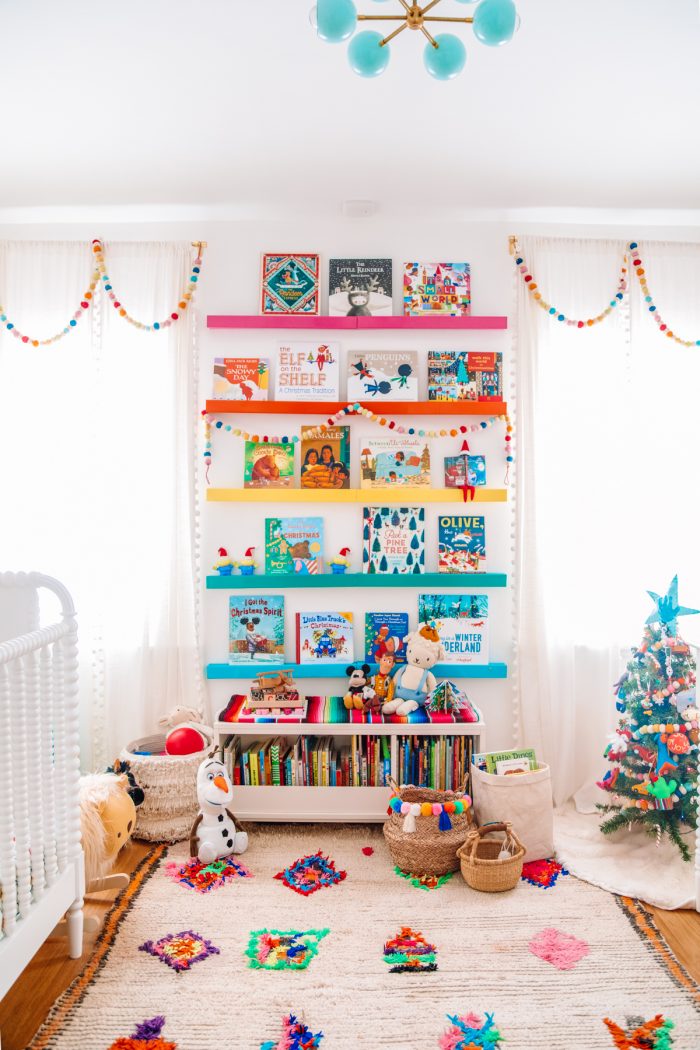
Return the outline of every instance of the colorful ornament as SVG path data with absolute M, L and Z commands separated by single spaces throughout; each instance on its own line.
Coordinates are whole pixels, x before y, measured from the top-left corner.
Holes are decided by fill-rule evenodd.
M 346 878 L 347 872 L 336 870 L 334 862 L 319 852 L 296 860 L 292 865 L 277 873 L 274 878 L 281 881 L 288 887 L 303 896 L 308 896 L 317 891 L 334 885 Z
M 699 614 L 700 610 L 681 606 L 678 603 L 678 578 L 676 574 L 671 582 L 665 595 L 661 596 L 651 591 L 647 592 L 656 604 L 656 610 L 647 618 L 646 623 L 651 624 L 660 623 L 664 625 L 669 635 L 675 636 L 677 631 L 677 618 L 686 615 Z
M 344 574 L 351 564 L 349 558 L 347 557 L 351 552 L 350 548 L 346 547 L 342 547 L 336 556 L 331 559 L 329 563 L 333 574 Z
M 404 831 L 415 831 L 415 816 L 433 816 L 438 818 L 438 826 L 440 831 L 449 831 L 452 827 L 450 815 L 461 815 L 469 809 L 472 803 L 471 797 L 465 794 L 461 797 L 444 803 L 404 803 L 399 796 L 392 796 L 389 801 L 388 811 L 404 815 Z M 414 823 L 411 828 L 411 819 Z
M 680 345 L 688 347 L 700 346 L 700 340 L 684 340 L 673 332 L 662 319 L 649 289 L 645 271 L 637 242 L 631 242 L 628 249 L 632 255 L 632 262 L 644 299 L 644 304 L 658 326 L 660 332 Z
M 218 548 L 219 560 L 213 566 L 220 576 L 231 576 L 236 565 L 236 563 L 230 558 L 226 549 L 222 547 Z
M 384 962 L 391 967 L 389 973 L 412 973 L 431 972 L 437 970 L 436 956 L 437 950 L 434 945 L 427 942 L 422 933 L 413 931 L 410 927 L 404 926 L 397 935 L 385 943 L 384 950 Z
M 99 281 L 99 272 L 96 268 L 87 289 L 81 298 L 80 304 L 67 324 L 54 335 L 45 339 L 39 339 L 23 334 L 16 324 L 10 320 L 4 308 L 0 305 L 0 324 L 11 334 L 26 344 L 30 343 L 34 347 L 52 344 L 74 331 L 84 312 L 88 310 L 91 304 L 95 290 Z
M 254 553 L 256 547 L 252 546 L 246 549 L 244 556 L 238 564 L 241 575 L 253 575 L 258 564 L 254 559 Z

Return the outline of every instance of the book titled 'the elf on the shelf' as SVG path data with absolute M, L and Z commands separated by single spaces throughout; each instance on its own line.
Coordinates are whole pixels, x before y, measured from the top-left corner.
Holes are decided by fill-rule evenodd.
M 330 316 L 390 316 L 392 312 L 392 260 L 384 258 L 346 259 L 330 258 L 329 263 L 329 308 L 328 312 Z
M 494 352 L 470 352 L 450 350 L 428 350 L 428 399 L 440 401 L 460 400 L 469 401 L 497 401 L 502 399 L 502 354 Z
M 317 517 L 294 517 L 284 518 L 274 517 L 265 519 L 265 570 L 267 574 L 279 575 L 298 574 L 320 574 L 323 568 L 324 528 L 323 518 Z
M 294 445 L 289 442 L 262 442 L 246 441 L 244 449 L 244 488 L 292 488 L 294 477 Z
M 425 572 L 425 507 L 388 507 L 368 506 L 363 508 L 363 572 L 385 574 L 419 574 Z
M 326 426 L 321 434 L 316 426 L 301 426 L 301 469 L 300 484 L 301 488 L 325 489 L 345 489 L 350 487 L 350 428 L 346 426 Z
M 309 315 L 316 315 L 319 311 L 319 254 L 267 253 L 262 256 L 262 280 L 261 311 L 263 315 L 268 314 L 291 313 Z
M 347 356 L 347 398 L 351 401 L 415 401 L 418 397 L 417 351 L 381 351 L 349 352 Z
M 438 571 L 446 573 L 476 573 L 486 571 L 486 553 L 485 520 L 484 515 L 440 515 L 438 522 Z
M 488 627 L 488 596 L 475 594 L 420 594 L 418 600 L 418 617 L 420 623 L 430 623 L 435 627 L 446 652 L 446 662 L 466 664 L 487 664 L 489 660 Z
M 360 470 L 360 488 L 379 488 L 418 487 L 430 485 L 430 455 L 428 441 L 423 438 L 402 437 L 388 438 L 367 437 L 361 439 Z
M 354 660 L 353 612 L 297 612 L 296 617 L 296 637 L 297 663 L 302 664 L 327 663 L 341 663 L 346 664 Z
M 229 664 L 251 663 L 278 663 L 284 660 L 285 643 L 284 596 L 278 595 L 254 595 L 238 594 L 229 598 Z
M 338 343 L 322 343 L 307 341 L 294 341 L 277 347 L 274 391 L 276 400 L 313 401 L 339 400 L 340 396 L 339 378 L 340 374 L 339 361 L 340 352 Z
M 467 316 L 470 312 L 471 297 L 470 290 L 470 265 L 465 262 L 448 262 L 444 263 L 422 262 L 407 262 L 404 266 L 404 316 L 436 315 L 457 316 Z
M 256 357 L 224 358 L 217 357 L 214 362 L 213 385 L 213 398 L 218 400 L 251 401 L 268 400 L 269 359 Z

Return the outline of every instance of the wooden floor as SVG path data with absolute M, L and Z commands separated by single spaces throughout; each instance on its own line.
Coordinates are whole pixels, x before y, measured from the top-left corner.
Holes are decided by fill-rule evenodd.
M 53 936 L 48 939 L 0 1004 L 0 1030 L 2 1050 L 25 1050 L 32 1037 L 45 1018 L 55 1000 L 68 986 L 81 970 L 93 946 L 95 936 L 86 936 L 84 959 L 70 960 L 67 955 L 67 942 L 65 936 Z M 670 912 L 651 908 L 656 924 L 680 962 L 700 985 L 700 913 L 688 911 Z M 150 849 L 148 845 L 132 841 L 120 855 L 119 870 L 131 872 Z M 86 901 L 85 913 L 104 917 L 115 895 L 102 893 Z M 85 1050 L 106 1050 L 101 1047 L 90 1047 Z

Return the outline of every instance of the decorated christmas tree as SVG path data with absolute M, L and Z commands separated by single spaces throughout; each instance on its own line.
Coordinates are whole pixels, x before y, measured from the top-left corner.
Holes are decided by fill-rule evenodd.
M 688 646 L 677 633 L 678 616 L 693 614 L 700 611 L 679 606 L 677 576 L 664 596 L 649 592 L 657 607 L 647 620 L 641 645 L 633 651 L 625 672 L 615 685 L 616 705 L 620 715 L 618 727 L 604 754 L 612 766 L 598 786 L 611 795 L 611 803 L 597 807 L 610 816 L 600 825 L 603 832 L 608 834 L 625 827 L 640 826 L 659 841 L 667 833 L 687 862 L 692 858 L 686 835 L 697 825 L 698 716 L 695 689 L 695 662 Z

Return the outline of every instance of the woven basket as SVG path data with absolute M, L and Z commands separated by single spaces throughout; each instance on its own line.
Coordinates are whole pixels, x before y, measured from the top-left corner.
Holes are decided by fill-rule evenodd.
M 452 829 L 445 831 L 439 830 L 437 816 L 415 816 L 415 832 L 403 831 L 404 816 L 392 812 L 384 824 L 383 830 L 394 864 L 404 872 L 421 875 L 441 875 L 458 869 L 457 849 L 464 843 L 471 826 L 471 807 L 463 814 L 451 814 Z M 454 792 L 415 787 L 411 785 L 400 787 L 390 778 L 388 784 L 403 803 L 436 803 L 460 800 L 471 801 L 464 791 Z
M 153 841 L 177 842 L 188 838 L 193 823 L 199 811 L 196 786 L 197 770 L 210 749 L 184 756 L 152 755 L 134 755 L 133 750 L 138 750 L 141 741 L 135 741 L 121 752 L 120 758 L 128 762 L 137 784 L 143 789 L 145 796 L 143 804 L 137 808 L 137 819 L 133 837 Z M 153 745 L 153 738 L 149 738 L 149 744 Z
M 510 823 L 494 823 L 472 829 L 466 841 L 457 852 L 463 877 L 471 888 L 486 892 L 499 892 L 514 889 L 522 873 L 525 848 L 512 830 Z M 510 841 L 517 849 L 508 859 L 498 859 L 504 843 Z M 482 837 L 492 832 L 505 832 L 505 839 L 487 839 Z

